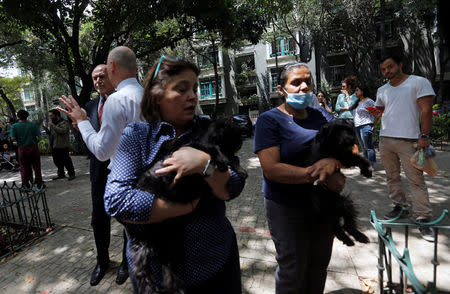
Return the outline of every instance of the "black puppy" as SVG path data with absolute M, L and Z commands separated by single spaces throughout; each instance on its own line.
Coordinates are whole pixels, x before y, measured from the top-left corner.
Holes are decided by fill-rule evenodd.
M 238 125 L 234 124 L 231 118 L 221 118 L 211 122 L 205 118 L 199 123 L 204 130 L 200 135 L 193 139 L 189 146 L 203 151 L 211 155 L 211 164 L 215 165 L 218 171 L 225 172 L 230 166 L 242 178 L 246 178 L 248 173 L 241 167 L 235 155 L 242 145 L 242 132 Z M 174 186 L 171 185 L 176 174 L 175 172 L 158 175 L 154 171 L 163 167 L 163 163 L 166 158 L 170 157 L 172 152 L 170 152 L 148 169 L 143 174 L 138 181 L 137 188 L 146 191 L 152 192 L 158 197 L 169 201 L 181 203 L 187 203 L 193 200 L 210 194 L 211 190 L 208 184 L 204 181 L 203 176 L 199 174 L 187 175 L 178 180 Z
M 133 262 L 133 274 L 137 281 L 140 293 L 184 293 L 184 283 L 173 272 L 173 268 L 183 251 L 183 228 L 190 220 L 192 216 L 183 216 L 155 224 L 147 225 L 144 230 L 128 230 L 131 244 L 131 254 Z M 215 165 L 219 171 L 224 172 L 230 167 L 243 179 L 247 178 L 247 173 L 240 165 L 236 154 L 242 145 L 242 138 L 241 129 L 228 118 L 222 118 L 212 122 L 205 119 L 200 119 L 198 134 L 188 146 L 204 151 L 211 155 L 211 164 Z M 178 180 L 176 184 L 172 185 L 176 172 L 157 175 L 155 171 L 163 166 L 163 161 L 170 156 L 175 150 L 170 151 L 142 174 L 137 183 L 137 188 L 154 194 L 155 196 L 171 202 L 187 203 L 199 197 L 203 199 L 196 210 L 202 209 L 200 204 L 205 204 L 212 193 L 211 189 L 204 179 L 203 175 L 195 174 L 185 176 Z M 150 257 L 157 255 L 161 263 L 161 271 L 158 279 L 150 271 L 149 263 Z M 159 286 L 156 280 L 160 280 Z
M 357 141 L 356 135 L 354 129 L 353 124 L 350 120 L 342 119 L 337 119 L 326 124 L 322 127 L 311 144 L 310 152 L 307 156 L 307 163 L 309 166 L 320 159 L 329 157 L 337 159 L 341 163 L 342 167 L 347 168 L 357 166 L 361 169 L 361 174 L 366 177 L 372 177 L 372 172 L 368 160 L 361 156 L 353 153 L 353 147 Z M 358 213 L 354 205 L 352 200 L 348 197 L 332 191 L 328 189 L 323 185 L 314 186 L 315 196 L 311 199 L 314 211 L 318 218 L 327 219 L 334 224 L 334 233 L 336 237 L 348 246 L 353 246 L 354 242 L 347 234 L 353 236 L 356 241 L 363 243 L 370 242 L 366 235 L 359 231 L 357 225 L 357 217 Z

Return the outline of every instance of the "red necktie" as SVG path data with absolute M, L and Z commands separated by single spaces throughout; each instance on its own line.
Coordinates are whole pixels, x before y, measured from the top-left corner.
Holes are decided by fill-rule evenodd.
M 102 123 L 102 117 L 104 104 L 106 100 L 106 98 L 102 98 L 100 104 L 100 106 L 98 112 L 98 119 L 100 126 Z

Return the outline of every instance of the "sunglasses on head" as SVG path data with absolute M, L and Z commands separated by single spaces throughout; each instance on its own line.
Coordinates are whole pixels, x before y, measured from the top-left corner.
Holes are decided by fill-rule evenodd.
M 168 61 L 171 62 L 175 62 L 180 60 L 182 59 L 178 58 L 162 55 L 160 58 L 158 63 L 154 74 L 152 78 L 152 82 L 154 81 L 159 71 L 161 64 L 163 60 L 163 59 Z

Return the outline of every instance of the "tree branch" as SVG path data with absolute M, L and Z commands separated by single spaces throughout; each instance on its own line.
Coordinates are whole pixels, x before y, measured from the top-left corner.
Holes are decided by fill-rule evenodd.
M 5 48 L 3 47 L 8 47 L 13 46 L 18 44 L 23 43 L 26 41 L 24 40 L 20 40 L 18 41 L 7 43 L 0 44 L 0 49 Z

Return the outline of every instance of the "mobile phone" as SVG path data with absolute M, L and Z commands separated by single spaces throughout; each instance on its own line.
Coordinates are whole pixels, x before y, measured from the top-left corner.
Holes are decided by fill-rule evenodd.
M 375 107 L 367 107 L 365 108 L 369 111 L 374 111 L 383 112 L 383 110 L 381 110 Z

